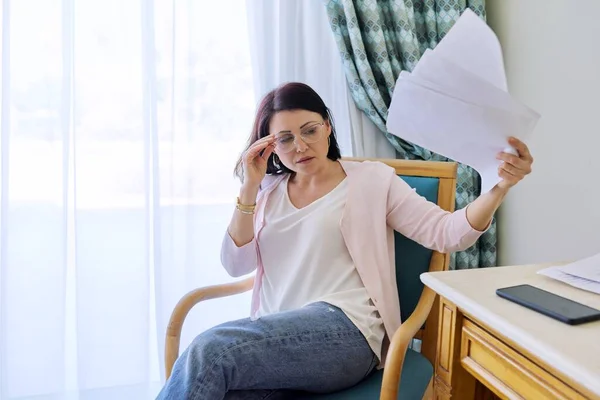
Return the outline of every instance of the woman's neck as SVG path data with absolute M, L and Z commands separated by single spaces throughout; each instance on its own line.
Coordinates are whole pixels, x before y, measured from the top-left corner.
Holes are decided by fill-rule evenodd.
M 319 170 L 314 173 L 310 174 L 294 173 L 290 178 L 291 183 L 299 187 L 305 188 L 319 186 L 320 184 L 325 183 L 342 172 L 343 170 L 339 162 L 327 159 L 327 161 Z

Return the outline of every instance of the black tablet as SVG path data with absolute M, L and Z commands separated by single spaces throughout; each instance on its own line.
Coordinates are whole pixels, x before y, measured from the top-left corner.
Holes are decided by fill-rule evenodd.
M 527 284 L 497 289 L 495 293 L 499 296 L 528 308 L 545 315 L 571 325 L 575 325 L 593 321 L 600 320 L 600 310 L 595 309 L 566 298 Z

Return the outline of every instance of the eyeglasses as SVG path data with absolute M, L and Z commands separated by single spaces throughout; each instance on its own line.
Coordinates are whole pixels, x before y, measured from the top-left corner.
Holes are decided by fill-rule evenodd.
M 306 144 L 310 144 L 315 143 L 322 139 L 323 135 L 324 128 L 324 122 L 313 124 L 303 129 L 300 133 L 300 139 Z M 293 150 L 296 144 L 296 138 L 294 134 L 290 133 L 284 133 L 280 135 L 276 135 L 275 140 L 275 145 L 277 150 L 284 153 L 287 153 Z

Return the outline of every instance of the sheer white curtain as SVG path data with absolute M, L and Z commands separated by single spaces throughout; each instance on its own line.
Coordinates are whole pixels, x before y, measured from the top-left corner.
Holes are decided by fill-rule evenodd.
M 316 90 L 332 111 L 336 125 L 340 147 L 344 156 L 352 155 L 362 157 L 388 157 L 395 158 L 395 151 L 376 127 L 355 105 L 349 93 L 338 49 L 333 36 L 322 0 L 289 1 L 285 0 L 247 0 L 250 33 L 251 53 L 257 99 L 268 91 L 282 83 L 292 81 L 304 82 Z
M 333 110 L 344 155 L 374 155 L 361 153 L 365 142 L 383 135 L 360 136 L 360 127 L 370 125 L 349 100 L 337 50 L 320 0 L 235 2 L 160 0 L 2 0 L 0 11 L 0 189 L 0 400 L 152 399 L 161 384 L 164 337 L 167 320 L 177 300 L 192 288 L 231 281 L 219 263 L 219 249 L 239 187 L 231 172 L 250 130 L 257 97 L 285 80 L 302 80 L 314 87 Z M 200 305 L 190 313 L 183 331 L 182 348 L 198 333 L 218 323 L 249 315 L 249 293 Z M 249 20 L 252 46 L 247 38 Z
M 350 123 L 350 138 L 352 145 L 352 154 L 356 157 L 381 158 L 385 158 L 396 159 L 396 151 L 387 139 L 372 121 L 368 118 L 366 114 L 359 109 L 349 93 L 348 96 Z
M 3 0 L 0 18 L 1 42 L 0 175 L 1 179 L 0 236 L 0 399 L 152 399 L 161 382 L 164 335 L 167 319 L 176 301 L 189 289 L 231 280 L 220 266 L 219 249 L 238 189 L 231 172 L 251 127 L 255 101 L 247 36 L 245 3 L 166 0 Z M 195 334 L 219 322 L 248 315 L 249 295 L 213 302 L 193 310 L 184 329 L 182 346 L 186 346 Z

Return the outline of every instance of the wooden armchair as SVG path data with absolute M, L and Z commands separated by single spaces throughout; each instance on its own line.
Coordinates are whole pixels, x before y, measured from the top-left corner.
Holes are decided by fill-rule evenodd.
M 401 306 L 401 318 L 403 322 L 391 339 L 385 368 L 372 374 L 356 386 L 338 393 L 323 395 L 307 395 L 306 399 L 347 399 L 355 399 L 359 400 L 378 399 L 390 400 L 394 399 L 411 400 L 422 398 L 433 399 L 433 368 L 436 353 L 438 320 L 438 299 L 434 292 L 423 285 L 420 280 L 420 276 L 423 272 L 448 270 L 450 255 L 426 249 L 396 232 L 395 237 L 396 261 L 396 276 Z M 454 211 L 457 166 L 455 163 L 400 160 L 377 160 L 387 164 L 394 168 L 401 179 L 403 179 L 421 195 L 448 211 Z M 181 331 L 185 318 L 193 306 L 201 301 L 238 294 L 252 289 L 254 277 L 233 283 L 207 287 L 194 290 L 184 296 L 174 308 L 166 333 L 165 364 L 167 379 L 170 375 L 174 364 L 178 356 Z M 409 348 L 413 338 L 422 340 L 421 353 Z M 361 162 L 365 159 L 349 159 Z

